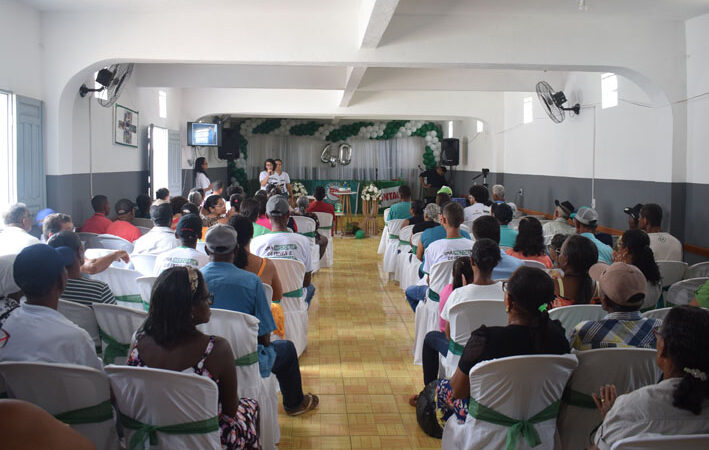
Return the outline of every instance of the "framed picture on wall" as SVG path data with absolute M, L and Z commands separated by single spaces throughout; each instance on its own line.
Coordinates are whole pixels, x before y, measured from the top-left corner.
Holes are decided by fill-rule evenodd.
M 138 134 L 139 112 L 125 107 L 116 103 L 114 110 L 114 143 L 121 145 L 138 148 Z

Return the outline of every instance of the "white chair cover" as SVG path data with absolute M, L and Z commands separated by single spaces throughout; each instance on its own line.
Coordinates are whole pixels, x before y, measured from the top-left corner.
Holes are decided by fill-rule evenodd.
M 461 228 L 465 227 L 465 230 L 472 234 L 472 226 L 474 221 L 465 221 L 461 224 Z
M 97 239 L 99 234 L 94 233 L 84 232 L 76 232 L 83 244 L 85 249 L 101 248 L 101 242 Z
M 471 333 L 482 325 L 491 326 L 506 326 L 508 321 L 503 300 L 471 300 L 454 305 L 450 311 L 450 334 L 451 340 L 455 345 L 451 344 L 445 358 L 439 355 L 442 371 L 446 378 L 451 378 L 455 372 L 463 349 L 470 337 Z
M 131 342 L 133 335 L 144 322 L 147 317 L 146 311 L 141 311 L 121 306 L 108 304 L 94 304 L 94 311 L 98 325 L 101 331 L 103 351 L 103 356 L 104 364 L 125 364 L 128 356 L 128 348 Z
M 661 275 L 663 289 L 666 288 L 683 279 L 687 270 L 688 264 L 684 262 L 660 260 L 656 261 Z
M 690 303 L 694 297 L 697 290 L 705 283 L 709 280 L 709 278 L 693 278 L 679 281 L 671 285 L 665 296 L 666 302 L 672 305 L 686 305 Z
M 141 310 L 145 310 L 140 290 L 136 282 L 137 279 L 143 275 L 139 272 L 133 270 L 110 267 L 104 271 L 96 274 L 90 275 L 91 278 L 103 281 L 107 283 L 111 289 L 118 305 L 126 306 L 132 308 Z
M 101 340 L 99 334 L 99 329 L 93 309 L 91 307 L 67 300 L 64 300 L 60 298 L 58 302 L 57 311 L 64 315 L 68 319 L 81 328 L 87 331 L 94 342 L 96 348 L 100 351 L 101 347 Z
M 448 283 L 452 282 L 452 269 L 454 261 L 444 261 L 434 264 L 429 275 L 429 289 L 427 290 L 426 299 L 418 304 L 415 313 L 415 330 L 413 354 L 414 354 L 414 364 L 418 365 L 422 365 L 422 351 L 424 338 L 428 332 L 439 329 L 439 294 Z
M 389 237 L 384 254 L 383 267 L 385 272 L 393 273 L 396 269 L 397 257 L 399 245 L 399 236 L 400 230 L 405 219 L 394 219 L 389 221 L 387 225 L 389 232 Z
M 663 450 L 670 449 L 693 450 L 706 450 L 709 446 L 709 434 L 693 435 L 671 435 L 647 434 L 629 438 L 623 438 L 612 445 L 611 450 Z
M 407 225 L 409 226 L 402 227 L 399 233 L 399 239 L 398 254 L 395 256 L 396 258 L 395 270 L 393 279 L 400 282 L 402 278 L 402 271 L 404 268 L 409 255 L 410 255 L 411 245 L 409 241 L 412 235 L 413 225 Z
M 384 226 L 383 228 L 377 253 L 380 254 L 384 254 L 389 238 L 389 229 L 387 224 L 390 208 L 386 208 L 383 213 Z
M 412 245 L 410 254 L 407 254 L 405 259 L 403 259 L 403 266 L 401 269 L 401 278 L 399 282 L 400 287 L 404 290 L 409 286 L 416 284 L 419 280 L 418 271 L 421 263 L 418 259 L 415 253 L 417 247 L 420 243 L 422 231 L 411 236 L 411 241 Z
M 142 235 L 144 235 L 148 232 L 149 232 L 151 228 L 142 226 L 136 225 L 136 229 L 137 227 L 139 231 L 140 231 Z
M 280 430 L 278 424 L 278 394 L 273 383 L 263 381 L 260 375 L 257 354 L 257 342 L 259 321 L 256 317 L 238 312 L 212 308 L 210 322 L 197 326 L 204 334 L 221 336 L 229 342 L 236 359 L 236 366 L 239 397 L 245 397 L 257 400 L 260 407 L 260 437 L 263 448 L 273 449 L 280 439 Z M 268 378 L 276 378 L 272 373 Z
M 94 259 L 99 258 L 113 253 L 117 250 L 112 249 L 96 248 L 87 248 L 85 251 L 85 257 L 89 259 Z M 114 267 L 121 268 L 130 269 L 131 267 L 130 263 L 127 263 L 121 260 L 116 261 L 112 262 L 111 266 Z
M 102 248 L 106 249 L 119 250 L 125 250 L 128 254 L 132 253 L 134 244 L 129 241 L 117 236 L 109 234 L 101 234 L 96 237 L 100 243 Z
M 204 254 L 206 254 L 206 243 L 203 241 L 198 241 L 196 246 L 196 250 Z
M 538 261 L 532 260 L 522 260 L 523 264 L 528 267 L 530 267 L 537 268 L 542 270 L 546 270 L 547 268 L 544 264 Z
M 305 266 L 299 261 L 283 259 L 271 259 L 276 267 L 281 282 L 284 295 L 280 302 L 282 308 L 284 313 L 285 325 L 285 339 L 292 341 L 296 349 L 298 356 L 300 356 L 307 346 L 307 336 L 309 325 L 308 310 L 308 306 L 305 300 L 305 291 L 303 288 L 303 280 L 305 272 Z M 291 292 L 297 292 L 302 289 L 302 295 L 292 297 L 285 294 Z
M 648 318 L 659 319 L 663 320 L 672 308 L 671 307 L 667 307 L 665 308 L 653 309 L 642 313 L 642 316 Z
M 701 262 L 693 265 L 687 268 L 685 276 L 686 279 L 694 278 L 709 277 L 709 261 L 704 261 L 706 262 Z
M 84 408 L 95 407 L 96 423 L 69 424 L 73 429 L 91 441 L 99 449 L 119 449 L 120 445 L 114 422 L 115 415 L 110 403 L 110 387 L 108 377 L 102 372 L 92 368 L 77 365 L 35 362 L 2 362 L 0 366 L 0 378 L 4 379 L 6 391 L 9 397 L 27 401 L 42 408 L 54 416 Z M 71 422 L 65 417 L 66 422 Z
M 134 269 L 144 275 L 148 276 L 152 276 L 154 272 L 154 265 L 158 255 L 148 254 L 140 254 L 136 255 L 130 255 L 130 260 L 132 264 Z
M 328 238 L 328 242 L 325 254 L 323 256 L 320 260 L 320 268 L 328 267 L 332 266 L 334 262 L 333 235 L 332 231 L 333 221 L 333 217 L 330 213 L 317 212 L 313 213 L 318 217 L 319 224 L 318 233 Z
M 591 443 L 589 436 L 595 427 L 602 421 L 590 395 L 599 392 L 599 388 L 606 384 L 614 384 L 619 395 L 657 382 L 661 373 L 655 364 L 656 354 L 655 349 L 627 348 L 603 348 L 577 352 L 579 364 L 568 383 L 561 407 L 558 421 L 559 433 L 563 449 L 579 449 L 588 447 Z
M 273 298 L 273 289 L 271 285 L 263 283 L 264 290 L 266 295 L 266 298 L 269 304 L 270 305 L 271 305 Z
M 552 320 L 559 320 L 564 328 L 566 333 L 567 338 L 569 338 L 575 327 L 579 323 L 583 321 L 594 320 L 599 320 L 607 314 L 600 305 L 595 305 L 583 304 L 581 305 L 573 305 L 554 308 L 550 310 L 549 315 Z
M 320 259 L 319 252 L 319 247 L 316 243 L 315 237 L 316 227 L 315 221 L 311 218 L 303 216 L 292 215 L 298 229 L 298 233 L 309 238 L 310 243 L 311 257 L 313 264 L 313 273 L 317 272 L 320 268 L 319 263 Z
M 547 355 L 515 356 L 482 362 L 473 367 L 470 372 L 470 398 L 482 405 L 515 420 L 529 420 L 561 399 L 564 387 L 578 363 L 575 355 L 567 355 Z M 442 450 L 504 449 L 510 428 L 475 418 L 472 414 L 468 414 L 465 423 L 459 423 L 455 415 L 449 418 L 443 429 Z M 551 450 L 555 448 L 556 419 L 552 418 L 532 425 L 539 434 L 541 444 L 533 448 L 536 450 Z M 522 434 L 518 433 L 514 436 L 518 439 L 516 449 L 530 449 Z
M 144 304 L 145 309 L 149 308 L 150 301 L 152 289 L 153 286 L 157 277 L 155 276 L 141 276 L 136 279 L 136 283 L 142 300 Z
M 189 423 L 218 417 L 218 389 L 216 383 L 207 377 L 198 375 L 145 367 L 107 366 L 105 370 L 109 378 L 117 406 L 121 413 L 140 423 L 159 427 Z M 150 450 L 169 449 L 221 449 L 219 430 L 203 434 L 170 434 L 157 431 L 157 445 L 150 446 Z M 136 431 L 124 427 L 125 438 L 128 442 Z
M 646 284 L 647 288 L 647 292 L 642 307 L 641 305 L 641 310 L 651 309 L 655 308 L 662 294 L 662 288 L 661 283 L 652 283 L 648 281 Z

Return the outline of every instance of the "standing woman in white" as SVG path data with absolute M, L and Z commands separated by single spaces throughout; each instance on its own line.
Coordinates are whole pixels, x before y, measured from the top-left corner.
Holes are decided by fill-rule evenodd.
M 264 170 L 259 173 L 260 190 L 267 190 L 268 184 L 277 184 L 275 171 L 276 163 L 273 159 L 266 159 L 264 166 Z
M 204 197 L 206 197 L 211 194 L 212 188 L 212 184 L 210 180 L 206 174 L 206 170 L 208 167 L 208 163 L 204 157 L 199 157 L 195 160 L 195 164 L 193 170 L 193 177 L 194 187 L 203 189 L 205 194 Z
M 277 181 L 278 186 L 283 194 L 287 194 L 290 199 L 292 196 L 292 192 L 290 178 L 287 172 L 283 172 L 283 162 L 279 159 L 275 159 L 275 168 L 276 174 L 278 178 Z

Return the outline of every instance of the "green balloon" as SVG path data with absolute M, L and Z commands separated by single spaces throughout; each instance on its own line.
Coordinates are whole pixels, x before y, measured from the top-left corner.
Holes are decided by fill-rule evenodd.
M 358 239 L 362 239 L 365 237 L 365 233 L 364 230 L 360 229 L 355 233 L 355 238 Z

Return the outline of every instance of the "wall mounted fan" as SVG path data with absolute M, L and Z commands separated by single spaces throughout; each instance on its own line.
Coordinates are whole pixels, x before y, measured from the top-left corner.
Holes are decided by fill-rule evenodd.
M 544 107 L 551 120 L 556 123 L 561 123 L 565 118 L 565 111 L 573 111 L 577 116 L 580 111 L 580 105 L 576 103 L 573 107 L 569 108 L 562 106 L 568 101 L 563 91 L 554 92 L 553 88 L 545 81 L 541 81 L 536 84 L 536 90 L 540 102 Z
M 107 68 L 101 69 L 96 76 L 96 81 L 103 87 L 96 89 L 90 89 L 84 84 L 80 87 L 79 92 L 82 98 L 89 92 L 97 92 L 106 91 L 106 99 L 99 98 L 98 102 L 101 106 L 110 107 L 116 102 L 132 73 L 133 67 L 132 63 L 114 64 Z

